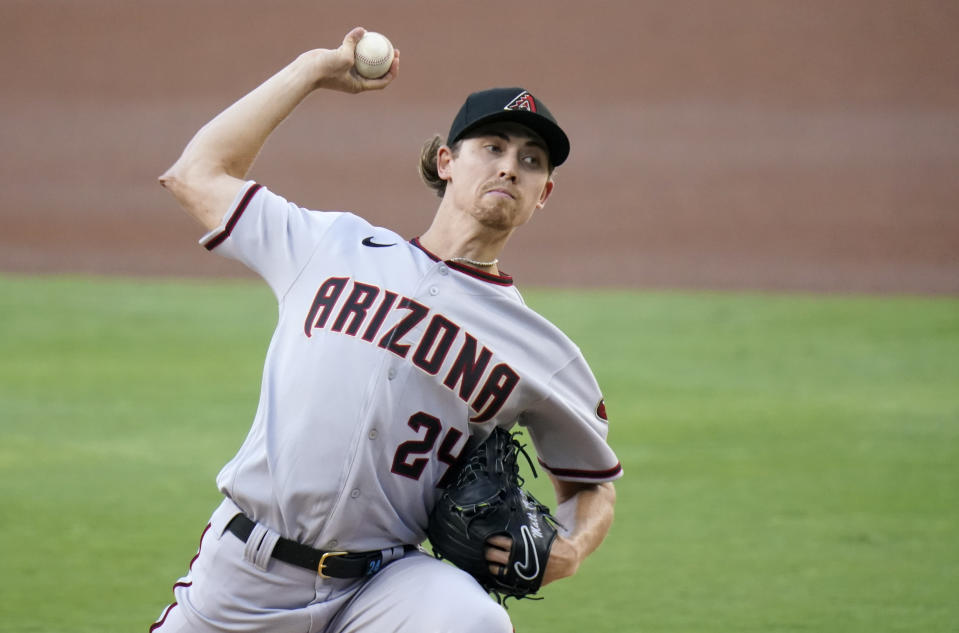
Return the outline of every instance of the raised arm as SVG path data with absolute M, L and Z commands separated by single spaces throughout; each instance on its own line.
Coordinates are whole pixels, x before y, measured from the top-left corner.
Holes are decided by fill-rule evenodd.
M 303 53 L 287 66 L 203 126 L 188 144 L 180 157 L 159 179 L 161 184 L 170 191 L 185 210 L 209 231 L 217 226 L 243 184 L 246 175 L 269 135 L 313 90 L 324 88 L 351 93 L 385 88 L 397 75 L 399 63 L 399 51 L 395 52 L 392 66 L 384 77 L 373 80 L 360 77 L 354 69 L 354 51 L 356 43 L 366 31 L 356 27 L 346 35 L 341 45 L 335 49 L 316 49 Z

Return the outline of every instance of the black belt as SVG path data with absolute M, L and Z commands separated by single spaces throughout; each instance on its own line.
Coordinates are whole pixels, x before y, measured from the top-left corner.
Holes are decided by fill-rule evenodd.
M 355 553 L 318 550 L 280 536 L 272 552 L 272 557 L 278 560 L 314 571 L 323 577 L 342 578 L 357 578 L 374 575 L 383 567 L 383 550 Z M 238 514 L 228 524 L 226 528 L 244 542 L 248 540 L 256 524 L 243 514 Z M 404 553 L 417 549 L 412 545 L 403 545 Z

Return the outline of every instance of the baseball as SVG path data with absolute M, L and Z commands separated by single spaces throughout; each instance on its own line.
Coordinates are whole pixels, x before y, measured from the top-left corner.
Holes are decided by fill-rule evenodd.
M 379 78 L 387 73 L 392 63 L 394 52 L 391 42 L 382 34 L 374 32 L 367 32 L 359 41 L 355 48 L 355 66 L 357 73 L 363 77 L 371 79 Z

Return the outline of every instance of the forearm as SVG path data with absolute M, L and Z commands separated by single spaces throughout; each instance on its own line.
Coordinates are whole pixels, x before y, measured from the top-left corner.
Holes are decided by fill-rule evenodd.
M 184 150 L 183 154 L 171 170 L 184 169 L 199 169 L 221 171 L 236 178 L 244 178 L 267 139 L 276 128 L 316 87 L 317 78 L 312 75 L 308 54 L 304 54 L 221 113 L 200 129 Z
M 170 190 L 184 208 L 207 228 L 215 227 L 240 188 L 255 159 L 269 136 L 311 92 L 318 88 L 327 88 L 344 92 L 359 92 L 384 88 L 395 78 L 398 68 L 398 50 L 395 54 L 390 71 L 382 78 L 370 80 L 360 77 L 353 69 L 355 45 L 365 30 L 357 28 L 348 33 L 340 47 L 333 49 L 315 49 L 302 54 L 291 63 L 217 116 L 197 132 L 174 165 L 160 177 L 161 184 Z
M 583 560 L 596 550 L 606 537 L 613 522 L 616 495 L 613 483 L 593 484 L 575 484 L 554 480 L 560 504 L 557 509 L 557 516 L 566 529 L 565 533 L 557 538 L 553 546 L 543 584 L 575 574 Z
M 315 79 L 310 77 L 307 59 L 302 54 L 296 60 L 218 115 L 200 129 L 186 147 L 178 160 L 160 178 L 161 183 L 174 195 L 184 208 L 207 228 L 216 226 L 269 136 L 276 128 L 315 87 Z

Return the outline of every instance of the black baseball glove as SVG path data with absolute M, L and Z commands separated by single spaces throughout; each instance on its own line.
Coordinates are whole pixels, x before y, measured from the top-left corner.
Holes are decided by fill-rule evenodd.
M 435 556 L 448 560 L 469 573 L 489 592 L 496 594 L 501 600 L 507 597 L 524 598 L 536 593 L 541 586 L 551 547 L 556 536 L 558 524 L 547 508 L 524 489 L 517 462 L 520 452 L 526 457 L 536 475 L 528 455 L 511 433 L 497 427 L 487 440 L 475 447 L 457 466 L 451 483 L 443 491 L 429 519 L 428 534 Z M 496 534 L 513 538 L 508 564 L 494 574 L 484 554 L 488 539 Z

